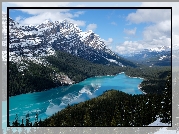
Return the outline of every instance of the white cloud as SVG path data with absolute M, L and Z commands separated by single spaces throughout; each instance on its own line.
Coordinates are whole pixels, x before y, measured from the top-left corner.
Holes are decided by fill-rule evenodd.
M 140 50 L 144 49 L 144 47 L 142 43 L 137 41 L 125 41 L 125 42 L 118 46 L 116 46 L 116 50 L 114 50 L 120 54 L 123 54 L 132 53 L 136 51 L 136 50 L 140 51 Z
M 96 24 L 92 23 L 94 24 L 89 24 L 86 29 L 86 31 L 93 30 L 91 31 L 95 31 L 97 27 L 97 24 Z
M 179 4 L 175 2 L 144 2 L 140 5 L 146 7 L 155 7 L 153 6 L 160 7 L 172 7 L 172 44 L 173 42 L 172 46 L 173 50 L 175 50 L 179 48 L 179 24 L 178 26 L 179 20 Z M 163 15 L 162 13 L 161 17 Z
M 165 23 L 166 22 L 163 22 L 159 23 L 158 24 L 146 27 L 143 32 L 143 39 L 146 41 L 152 41 L 154 39 L 158 39 L 162 36 L 166 36 L 166 38 L 171 38 L 171 27 L 170 23 L 171 23 L 170 21 L 169 25 L 167 21 L 166 24 L 162 25 L 161 24 L 161 23 Z M 169 45 L 171 44 L 167 44 L 165 45 Z
M 18 22 L 20 22 L 23 18 L 21 16 L 17 16 L 19 17 L 16 17 L 15 21 Z
M 117 23 L 115 22 L 111 22 L 111 24 L 117 26 Z
M 85 13 L 84 11 L 79 11 L 75 13 L 74 16 L 75 17 L 79 17 L 79 15 L 81 15 Z
M 135 13 L 131 13 L 127 16 L 126 20 L 131 24 L 137 24 L 140 26 L 141 23 L 143 23 L 147 24 L 142 33 L 143 34 L 143 38 L 142 40 L 130 41 L 129 39 L 122 43 L 117 46 L 116 47 L 116 51 L 121 54 L 124 54 L 132 52 L 141 51 L 142 49 L 146 49 L 155 48 L 161 46 L 171 46 L 171 10 L 169 9 L 138 9 Z M 132 29 L 124 29 L 124 32 L 129 35 L 135 35 L 136 31 L 136 28 Z M 179 20 L 177 17 L 176 19 L 179 21 Z M 147 4 L 144 5 L 147 6 Z M 156 4 L 152 5 L 155 6 L 155 5 Z M 179 27 L 177 26 L 176 26 L 177 28 Z
M 124 27 L 124 33 L 128 34 L 129 35 L 135 35 L 137 28 L 136 27 L 133 29 L 125 29 Z
M 47 20 L 51 20 L 53 22 L 58 21 L 60 22 L 66 19 L 67 20 L 78 25 L 79 26 L 85 26 L 85 21 L 81 20 L 73 19 L 75 17 L 80 17 L 78 16 L 85 13 L 81 11 L 77 12 L 73 13 L 75 14 L 69 13 L 66 9 L 65 11 L 61 10 L 52 10 L 50 9 L 46 10 L 48 9 L 42 10 L 44 9 L 39 10 L 39 9 L 35 11 L 33 11 L 34 15 L 32 17 L 24 18 L 23 18 L 19 16 L 16 18 L 16 22 L 17 21 L 21 24 L 26 25 L 33 24 L 31 25 L 36 25 L 40 24 L 44 21 Z M 28 9 L 28 13 L 32 11 L 29 10 L 35 10 L 33 9 Z
M 155 23 L 167 20 L 171 18 L 171 10 L 169 9 L 139 9 L 135 12 L 137 13 L 132 13 L 127 16 L 127 20 L 133 23 L 139 24 L 140 23 L 147 22 L 151 22 Z
M 37 15 L 41 14 L 45 12 L 49 12 L 54 13 L 59 12 L 64 13 L 70 11 L 70 9 L 17 9 L 19 10 L 27 13 L 33 15 Z
M 161 36 L 156 39 L 153 39 L 148 41 L 144 40 L 136 41 L 125 41 L 122 43 L 116 46 L 116 50 L 115 51 L 120 54 L 126 54 L 136 52 L 141 51 L 145 49 L 155 48 L 158 47 L 163 46 L 167 46 L 171 45 L 171 38 L 167 38 L 166 36 Z
M 111 43 L 112 45 L 113 39 L 112 38 L 108 38 L 108 40 L 101 39 L 105 44 L 107 47 L 111 49 L 112 48 Z
M 70 14 L 70 9 L 60 9 L 60 7 L 66 7 L 70 6 L 71 3 L 69 2 L 34 2 L 8 2 L 8 4 L 20 7 L 59 7 L 59 9 L 17 9 L 20 10 L 29 14 L 34 15 L 31 17 L 25 18 L 21 18 L 21 16 L 19 16 L 15 19 L 21 24 L 26 25 L 32 24 L 33 25 L 37 25 L 41 23 L 46 20 L 50 20 L 54 22 L 55 21 L 62 21 L 65 19 L 69 21 L 78 25 L 79 26 L 86 26 L 85 21 L 81 20 L 74 19 L 76 16 L 76 18 L 85 13 L 86 12 L 80 11 L 76 12 L 72 14 L 71 12 Z

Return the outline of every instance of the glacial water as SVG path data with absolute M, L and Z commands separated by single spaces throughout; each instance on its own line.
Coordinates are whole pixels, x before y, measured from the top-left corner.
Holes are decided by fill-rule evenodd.
M 74 104 L 85 101 L 98 96 L 102 94 L 104 91 L 112 89 L 118 90 L 131 94 L 142 94 L 142 92 L 138 89 L 138 85 L 143 81 L 143 79 L 130 77 L 125 75 L 125 73 L 120 73 L 120 74 L 113 76 L 102 76 L 89 78 L 79 83 L 73 85 L 60 87 L 51 89 L 46 91 L 40 92 L 29 93 L 11 97 L 9 99 L 9 118 L 11 123 L 15 120 L 16 114 L 18 115 L 20 123 L 23 117 L 24 120 L 28 112 L 30 115 L 30 119 L 32 122 L 34 121 L 36 112 L 38 112 L 39 116 L 42 120 L 50 116 L 56 112 L 63 109 L 64 108 L 69 104 Z M 6 113 L 6 108 L 7 102 L 3 102 L 3 122 L 3 126 L 6 126 L 7 122 L 6 121 L 7 116 Z

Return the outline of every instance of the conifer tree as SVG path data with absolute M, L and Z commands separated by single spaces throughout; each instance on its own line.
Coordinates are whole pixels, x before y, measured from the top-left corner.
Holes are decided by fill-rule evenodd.
M 23 127 L 24 127 L 23 119 L 22 118 L 22 122 L 20 126 Z
M 29 127 L 30 125 L 30 123 L 29 112 L 26 116 L 26 125 L 25 126 Z
M 162 103 L 161 112 L 162 116 L 162 120 L 160 120 L 164 123 L 171 123 L 171 113 L 172 107 L 170 106 L 172 106 L 171 102 L 172 104 L 171 96 L 172 96 L 171 92 L 172 94 L 171 89 L 172 91 L 171 86 L 171 76 L 168 76 L 167 78 L 166 87 L 163 94 L 163 99 L 161 103 Z
M 92 121 L 91 123 L 90 115 L 88 110 L 86 110 L 86 113 L 84 115 L 84 126 L 92 126 Z
M 15 120 L 12 124 L 13 127 L 17 127 L 21 124 L 18 122 L 18 115 L 16 114 Z
M 36 111 L 35 122 L 33 126 L 38 126 L 38 122 L 39 124 L 38 119 L 38 113 Z

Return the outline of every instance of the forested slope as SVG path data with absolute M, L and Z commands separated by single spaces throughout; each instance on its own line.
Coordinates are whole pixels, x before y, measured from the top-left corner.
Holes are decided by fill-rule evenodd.
M 157 116 L 161 117 L 161 122 L 166 123 L 171 123 L 171 112 L 172 108 L 171 101 L 172 103 L 171 92 L 172 94 L 171 87 L 171 76 L 168 76 L 165 84 L 165 88 L 162 94 L 155 94 L 137 95 L 133 95 L 122 92 L 121 91 L 111 90 L 105 92 L 101 95 L 97 97 L 87 101 L 76 104 L 72 106 L 69 105 L 64 109 L 56 113 L 49 118 L 42 121 L 38 119 L 38 115 L 36 116 L 36 120 L 33 126 L 90 126 L 145 126 L 155 121 Z M 29 122 L 28 115 L 26 118 L 26 123 L 22 123 L 21 126 L 32 126 L 32 123 Z M 18 122 L 17 120 L 12 123 L 13 126 L 19 126 Z
M 43 91 L 54 87 L 61 86 L 65 84 L 67 85 L 70 83 L 62 83 L 63 77 L 64 76 L 69 77 L 71 81 L 71 83 L 77 83 L 87 78 L 96 76 L 109 75 L 114 75 L 121 72 L 123 70 L 122 67 L 116 66 L 110 66 L 99 64 L 95 64 L 86 60 L 61 51 L 57 51 L 55 56 L 51 56 L 45 57 L 46 61 L 45 65 L 41 64 L 38 64 L 28 60 L 24 60 L 17 64 L 18 63 L 9 62 L 9 96 L 19 95 L 19 94 L 37 91 Z

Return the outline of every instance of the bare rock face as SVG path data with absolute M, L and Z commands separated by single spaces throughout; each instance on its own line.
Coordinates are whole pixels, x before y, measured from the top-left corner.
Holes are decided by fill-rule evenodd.
M 9 57 L 10 61 L 14 61 L 21 60 L 22 57 L 26 57 L 30 60 L 40 60 L 43 56 L 54 55 L 56 50 L 60 50 L 80 57 L 95 63 L 98 63 L 108 65 L 113 65 L 124 66 L 128 65 L 123 61 L 123 59 L 107 48 L 105 44 L 102 40 L 99 35 L 96 34 L 91 30 L 84 32 L 76 25 L 66 20 L 62 22 L 57 21 L 53 22 L 47 20 L 41 24 L 35 26 L 31 25 L 21 25 L 10 18 L 9 19 Z

